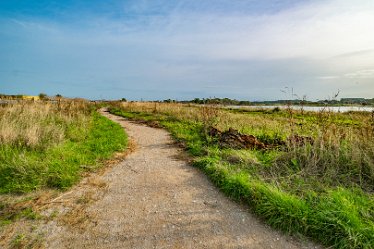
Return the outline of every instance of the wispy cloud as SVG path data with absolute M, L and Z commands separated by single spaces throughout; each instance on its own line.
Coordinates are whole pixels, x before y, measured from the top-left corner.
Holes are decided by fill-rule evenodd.
M 322 80 L 334 80 L 340 78 L 340 76 L 330 75 L 332 76 L 320 76 L 316 77 L 317 79 Z
M 355 79 L 374 79 L 374 69 L 367 69 L 365 70 L 360 70 L 352 73 L 348 73 L 344 75 L 345 77 Z

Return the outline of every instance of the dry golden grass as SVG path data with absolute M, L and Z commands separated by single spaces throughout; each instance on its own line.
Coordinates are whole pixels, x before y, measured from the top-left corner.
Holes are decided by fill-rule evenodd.
M 83 101 L 66 101 L 57 103 L 22 101 L 23 102 L 12 103 L 12 104 L 0 106 L 0 142 L 4 145 L 19 147 L 36 148 L 45 148 L 51 145 L 58 144 L 64 140 L 67 126 L 72 123 L 77 123 L 77 121 L 82 124 L 86 121 L 87 117 L 86 113 L 88 110 L 88 104 Z

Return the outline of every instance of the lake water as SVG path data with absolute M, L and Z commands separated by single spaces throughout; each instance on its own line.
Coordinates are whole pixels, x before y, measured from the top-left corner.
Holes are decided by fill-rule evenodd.
M 306 111 L 313 111 L 318 112 L 323 110 L 327 111 L 336 112 L 360 111 L 362 111 L 370 112 L 374 111 L 374 107 L 354 106 L 302 106 L 304 107 L 298 106 L 291 106 L 291 108 L 295 110 L 299 110 L 303 109 Z M 249 109 L 273 109 L 277 107 L 281 109 L 285 109 L 288 107 L 286 106 L 228 106 L 228 108 Z

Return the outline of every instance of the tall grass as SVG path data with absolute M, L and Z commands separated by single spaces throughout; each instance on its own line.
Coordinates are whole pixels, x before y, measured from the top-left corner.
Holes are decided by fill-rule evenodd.
M 194 157 L 194 165 L 202 169 L 212 180 L 219 187 L 227 194 L 250 205 L 253 211 L 265 219 L 270 225 L 291 233 L 301 233 L 334 248 L 374 248 L 374 121 L 370 113 L 333 113 L 325 110 L 319 113 L 294 111 L 290 112 L 279 110 L 231 110 L 177 104 L 157 104 L 156 110 L 153 103 L 122 103 L 113 106 L 112 112 L 125 117 L 156 122 L 169 130 L 176 139 L 184 144 L 186 148 Z M 206 125 L 213 125 L 222 130 L 233 128 L 245 133 L 254 135 L 263 142 L 283 144 L 280 146 L 271 146 L 264 150 L 243 150 L 222 148 L 205 134 Z M 292 140 L 294 136 L 305 136 L 307 140 L 299 142 Z
M 45 187 L 50 187 L 62 189 L 68 188 L 78 181 L 82 172 L 98 167 L 101 160 L 108 158 L 113 152 L 124 149 L 127 139 L 123 130 L 120 126 L 97 114 L 92 105 L 85 101 L 62 101 L 58 103 L 42 102 L 23 102 L 0 106 L 0 193 L 27 192 Z
M 89 110 L 88 104 L 82 101 L 78 102 L 71 101 L 63 103 L 63 109 L 58 110 L 57 104 L 46 102 L 32 102 L 26 101 L 0 107 L 0 142 L 4 145 L 20 148 L 39 149 L 45 149 L 51 146 L 56 145 L 62 142 L 69 132 L 69 128 L 73 125 L 76 129 L 87 124 L 89 118 L 88 114 Z

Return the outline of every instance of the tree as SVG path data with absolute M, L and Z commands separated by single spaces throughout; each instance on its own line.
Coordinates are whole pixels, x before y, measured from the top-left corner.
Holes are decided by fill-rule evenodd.
M 193 103 L 198 104 L 202 104 L 203 102 L 203 100 L 198 99 L 200 98 L 194 98 L 196 99 L 192 100 Z
M 46 100 L 47 98 L 47 94 L 43 93 L 40 93 L 39 96 L 40 100 Z

